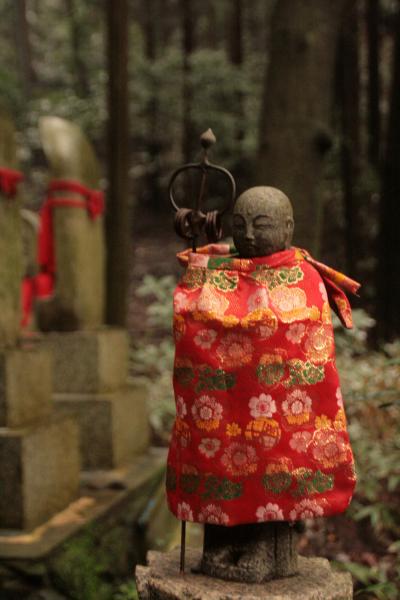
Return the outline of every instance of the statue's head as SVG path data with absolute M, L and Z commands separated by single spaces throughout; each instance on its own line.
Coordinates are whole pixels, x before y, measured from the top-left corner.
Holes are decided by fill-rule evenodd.
M 284 193 L 274 187 L 259 186 L 251 188 L 240 195 L 235 204 L 233 214 L 233 238 L 235 246 L 240 256 L 244 258 L 249 258 L 268 255 L 289 248 L 292 240 L 294 224 L 292 207 L 289 199 Z

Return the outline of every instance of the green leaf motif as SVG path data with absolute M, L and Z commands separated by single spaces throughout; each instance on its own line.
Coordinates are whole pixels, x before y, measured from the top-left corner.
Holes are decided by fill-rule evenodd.
M 221 478 L 211 475 L 205 478 L 204 491 L 202 495 L 203 499 L 230 500 L 238 498 L 243 494 L 243 484 L 239 482 L 234 482 L 225 477 Z
M 334 488 L 334 477 L 332 474 L 328 475 L 323 473 L 319 470 L 315 472 L 308 470 L 297 478 L 297 488 L 290 492 L 295 497 L 301 497 L 324 492 Z
M 172 491 L 176 490 L 177 485 L 177 481 L 176 472 L 170 465 L 167 466 L 166 475 L 166 486 L 167 490 Z
M 174 372 L 174 377 L 178 383 L 179 382 L 183 387 L 189 387 L 193 380 L 195 375 L 193 369 L 189 367 L 175 367 Z
M 278 270 L 259 265 L 253 273 L 251 273 L 251 277 L 260 283 L 267 285 L 270 290 L 282 285 L 291 285 L 296 283 L 304 278 L 304 272 L 297 266 L 290 268 L 283 268 Z
M 236 273 L 231 274 L 224 271 L 218 271 L 214 272 L 210 272 L 208 277 L 211 284 L 221 291 L 232 291 L 236 289 L 238 284 L 238 277 Z
M 199 369 L 198 373 L 199 375 L 199 380 L 195 387 L 195 391 L 198 392 L 205 390 L 213 391 L 226 390 L 233 388 L 236 382 L 236 375 L 232 373 L 228 373 L 221 369 L 214 370 L 210 367 L 207 366 Z
M 186 473 L 181 475 L 180 480 L 180 484 L 183 491 L 188 494 L 191 494 L 197 491 L 200 483 L 200 476 L 196 474 L 188 474 Z
M 287 490 L 291 485 L 292 481 L 292 477 L 290 473 L 286 472 L 277 472 L 279 473 L 267 474 L 263 476 L 263 484 L 266 489 L 274 494 L 280 494 Z
M 270 364 L 259 364 L 256 370 L 257 377 L 262 384 L 269 385 L 273 385 L 279 382 L 283 378 L 285 370 L 285 363 L 272 363 Z
M 284 383 L 285 387 L 289 387 L 299 385 L 312 385 L 324 380 L 325 373 L 323 365 L 315 365 L 309 361 L 303 361 L 299 359 L 288 361 L 289 373 L 289 379 Z

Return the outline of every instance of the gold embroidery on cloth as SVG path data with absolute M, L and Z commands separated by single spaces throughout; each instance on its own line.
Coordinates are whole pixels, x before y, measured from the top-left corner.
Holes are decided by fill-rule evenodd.
M 333 356 L 334 348 L 334 339 L 329 326 L 323 324 L 321 325 L 314 325 L 309 327 L 307 331 L 307 335 L 304 341 L 304 350 L 306 355 L 309 360 L 316 364 L 325 364 Z
M 295 321 L 307 319 L 314 320 L 318 320 L 320 316 L 317 306 L 307 307 L 307 297 L 305 291 L 297 287 L 293 288 L 289 288 L 285 286 L 280 286 L 270 291 L 270 298 L 275 310 L 283 323 L 291 323 Z
M 273 419 L 263 417 L 259 417 L 247 423 L 245 434 L 245 438 L 249 441 L 254 441 L 258 442 L 266 449 L 271 449 L 278 444 L 281 436 L 281 431 L 278 422 Z
M 312 440 L 309 447 L 312 453 L 313 458 L 320 463 L 326 468 L 332 468 L 347 462 L 351 453 L 351 450 L 349 445 L 341 435 L 333 429 L 326 428 L 328 429 L 319 429 L 314 432 Z
M 250 337 L 240 333 L 227 333 L 222 339 L 220 344 L 217 349 L 217 354 L 220 359 L 223 366 L 230 368 L 237 368 L 242 366 L 251 362 L 253 353 L 253 346 Z

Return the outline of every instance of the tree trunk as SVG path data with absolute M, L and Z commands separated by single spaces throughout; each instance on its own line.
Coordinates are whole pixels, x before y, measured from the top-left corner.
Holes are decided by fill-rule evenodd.
M 83 50 L 82 46 L 83 36 L 82 27 L 77 14 L 77 9 L 76 0 L 65 0 L 65 4 L 69 22 L 71 46 L 72 66 L 74 72 L 75 90 L 78 96 L 83 97 L 88 97 L 90 92 L 89 79 L 86 65 L 83 56 Z
M 398 276 L 400 269 L 400 251 L 398 227 L 398 207 L 400 195 L 400 46 L 400 2 L 398 6 L 393 63 L 393 71 L 386 145 L 382 173 L 382 189 L 380 205 L 380 223 L 377 270 L 377 329 L 378 337 L 383 341 L 389 341 L 400 336 L 400 286 Z
M 345 251 L 347 268 L 353 277 L 357 278 L 357 252 L 360 242 L 359 235 L 357 187 L 360 165 L 360 104 L 359 91 L 360 81 L 359 48 L 359 25 L 358 0 L 348 0 L 344 12 L 338 52 L 337 71 L 337 91 L 340 120 L 341 146 L 340 150 L 345 219 Z
M 128 0 L 114 0 L 107 3 L 108 57 L 108 151 L 109 181 L 106 223 L 107 255 L 107 302 L 106 315 L 108 324 L 113 325 L 125 326 L 126 322 L 130 248 L 129 243 L 128 169 L 128 143 L 129 135 L 128 112 Z
M 15 12 L 15 36 L 17 52 L 19 59 L 20 66 L 22 77 L 22 85 L 24 93 L 28 97 L 31 93 L 31 89 L 37 80 L 36 72 L 35 71 L 32 60 L 32 50 L 30 40 L 29 24 L 28 23 L 26 9 L 26 0 L 16 0 L 13 4 Z
M 286 192 L 293 203 L 295 214 L 295 244 L 306 247 L 315 252 L 318 248 L 321 226 L 321 204 L 317 195 L 317 188 L 321 178 L 325 156 L 331 144 L 331 105 L 334 75 L 334 62 L 343 0 L 332 2 L 328 0 L 278 0 L 272 18 L 272 26 L 270 59 L 266 74 L 261 116 L 259 148 L 256 179 L 259 184 L 276 186 Z
M 368 129 L 369 133 L 368 140 L 368 152 L 370 163 L 377 168 L 379 167 L 380 145 L 381 121 L 379 101 L 380 95 L 379 54 L 380 56 L 379 39 L 379 31 L 380 15 L 379 0 L 367 0 L 366 23 L 367 27 L 368 71 Z
M 159 104 L 158 99 L 159 95 L 158 82 L 153 69 L 150 72 L 150 95 L 146 109 L 147 117 L 147 144 L 149 159 L 146 188 L 146 196 L 144 200 L 149 207 L 158 210 L 165 205 L 164 199 L 159 186 L 160 174 L 160 155 L 161 153 L 159 119 Z M 157 58 L 158 50 L 157 44 L 159 19 L 157 17 L 161 9 L 160 3 L 156 0 L 147 0 L 146 4 L 145 23 L 145 45 L 146 57 L 150 64 L 154 65 Z
M 242 0 L 233 0 L 230 4 L 229 26 L 227 35 L 228 47 L 228 54 L 230 62 L 233 64 L 240 67 L 243 62 L 242 24 L 242 19 L 243 13 Z
M 194 23 L 195 17 L 191 0 L 180 0 L 180 9 L 182 21 L 182 40 L 183 62 L 183 128 L 182 151 L 184 162 L 189 162 L 193 160 L 192 152 L 197 140 L 197 136 L 195 135 L 192 114 L 193 92 L 190 80 L 191 72 L 191 56 L 195 48 L 195 27 Z
M 233 0 L 230 4 L 229 9 L 229 13 L 227 37 L 227 43 L 228 57 L 231 63 L 237 68 L 238 72 L 242 69 L 243 61 L 243 4 L 242 0 Z M 241 181 L 245 175 L 243 171 L 244 164 L 243 157 L 244 124 L 245 120 L 244 109 L 244 100 L 242 91 L 238 90 L 235 95 L 235 99 L 232 109 L 235 113 L 236 117 L 235 130 L 235 163 L 232 167 L 232 171 L 234 176 L 237 181 Z

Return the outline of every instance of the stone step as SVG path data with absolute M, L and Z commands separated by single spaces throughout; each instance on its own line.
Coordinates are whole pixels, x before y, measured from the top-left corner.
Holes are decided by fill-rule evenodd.
M 0 354 L 0 427 L 22 427 L 46 417 L 50 415 L 52 409 L 51 384 L 52 377 L 51 372 L 51 357 L 47 349 L 37 346 L 33 348 L 17 348 L 4 351 Z
M 62 509 L 78 496 L 80 462 L 78 444 L 78 426 L 71 417 L 54 415 L 50 418 L 44 419 L 33 426 L 24 428 L 0 428 L 0 529 L 30 530 L 35 527 Z
M 82 466 L 84 470 L 111 469 L 131 461 L 135 455 L 144 451 L 149 442 L 149 426 L 147 417 L 146 398 L 146 390 L 144 386 L 134 385 L 127 385 L 110 394 L 56 394 L 54 398 L 57 411 L 74 415 L 78 422 L 80 430 L 80 445 Z
M 70 393 L 83 394 L 112 392 L 126 383 L 128 372 L 128 338 L 127 333 L 124 329 L 104 327 L 95 331 L 79 331 L 68 333 L 51 333 L 46 336 L 46 341 L 52 353 L 53 359 L 53 389 L 55 393 Z

